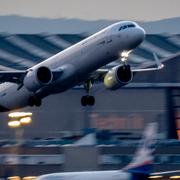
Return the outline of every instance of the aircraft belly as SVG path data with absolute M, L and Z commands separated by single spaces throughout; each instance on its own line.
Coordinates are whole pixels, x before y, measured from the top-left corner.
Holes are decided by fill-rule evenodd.
M 1 106 L 6 108 L 9 109 L 14 109 L 23 107 L 27 105 L 27 101 L 29 97 L 31 94 L 27 89 L 23 87 L 19 90 L 16 89 L 18 89 L 18 85 L 14 83 L 6 83 L 7 88 L 2 90 L 1 89 L 0 98 L 1 96 L 0 100 L 0 104 Z M 2 86 L 1 84 L 0 86 Z

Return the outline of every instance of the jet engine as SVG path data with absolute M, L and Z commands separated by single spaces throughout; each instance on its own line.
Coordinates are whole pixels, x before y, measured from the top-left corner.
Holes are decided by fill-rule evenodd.
M 53 74 L 49 68 L 44 66 L 40 67 L 36 69 L 33 69 L 29 70 L 29 71 L 25 77 L 23 83 L 26 88 L 30 91 L 35 92 L 42 87 L 47 85 L 51 83 L 53 78 Z
M 129 83 L 132 79 L 133 78 L 133 74 L 131 70 L 130 65 L 122 65 L 124 66 L 120 66 L 116 67 L 107 73 L 104 78 L 104 84 L 107 89 L 115 90 Z

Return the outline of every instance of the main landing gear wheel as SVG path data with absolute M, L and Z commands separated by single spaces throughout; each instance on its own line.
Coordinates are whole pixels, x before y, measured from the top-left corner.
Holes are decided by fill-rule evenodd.
M 95 104 L 95 100 L 94 96 L 89 95 L 90 93 L 90 89 L 92 88 L 92 84 L 91 80 L 89 80 L 85 83 L 84 87 L 88 95 L 84 96 L 82 96 L 81 101 L 81 105 L 84 106 L 88 106 L 86 105 L 93 106 Z
M 88 106 L 86 105 L 93 106 L 95 104 L 95 100 L 94 96 L 93 96 L 85 95 L 87 96 L 83 96 L 81 99 L 81 102 L 82 106 Z

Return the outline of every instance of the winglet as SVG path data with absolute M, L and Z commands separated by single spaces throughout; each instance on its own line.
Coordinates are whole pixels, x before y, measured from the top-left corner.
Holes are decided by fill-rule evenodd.
M 162 69 L 164 66 L 160 61 L 156 53 L 153 52 L 153 56 L 156 62 L 157 66 L 158 69 Z
M 139 69 L 132 69 L 133 72 L 141 72 L 150 71 L 154 71 L 162 69 L 164 66 L 159 59 L 156 53 L 153 53 L 153 56 L 156 63 L 157 67 L 147 68 L 143 69 L 145 68 Z

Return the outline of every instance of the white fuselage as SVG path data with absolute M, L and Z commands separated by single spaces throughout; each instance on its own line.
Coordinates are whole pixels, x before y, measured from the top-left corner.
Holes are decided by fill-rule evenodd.
M 139 45 L 143 41 L 145 34 L 143 29 L 134 22 L 127 21 L 123 21 L 112 25 L 87 38 L 80 42 L 74 45 L 38 64 L 29 69 L 34 70 L 42 66 L 45 66 L 52 70 L 64 69 L 62 76 L 55 81 L 49 85 L 41 88 L 37 91 L 39 97 L 43 98 L 51 94 L 62 92 L 86 80 L 92 72 L 105 65 L 112 61 L 117 59 L 122 51 L 129 51 L 133 49 Z M 14 83 L 9 83 L 7 82 L 0 84 L 0 111 L 3 111 L 3 108 L 9 110 L 23 107 L 28 105 L 28 98 L 35 93 L 30 91 L 24 86 L 18 90 L 18 85 Z M 128 23 L 132 23 L 136 26 L 132 28 L 132 27 L 121 30 L 119 30 L 121 26 L 128 24 Z
M 62 173 L 58 173 L 43 175 L 36 179 L 38 180 L 130 180 L 131 178 L 131 174 L 126 172 L 120 171 L 91 171 L 87 172 L 78 172 Z

